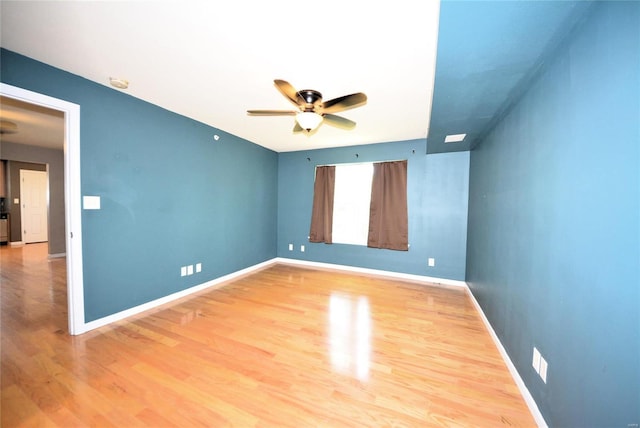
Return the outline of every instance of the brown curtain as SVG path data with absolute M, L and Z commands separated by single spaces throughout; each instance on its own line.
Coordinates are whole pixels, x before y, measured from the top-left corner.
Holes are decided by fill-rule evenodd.
M 374 163 L 374 169 L 372 186 L 369 224 L 368 247 L 408 251 L 408 222 L 407 199 L 407 160 L 390 162 Z
M 309 238 L 309 242 L 323 242 L 328 244 L 332 244 L 332 229 L 335 181 L 335 166 L 321 166 L 316 168 L 316 174 L 314 188 L 314 193 L 311 223 Z

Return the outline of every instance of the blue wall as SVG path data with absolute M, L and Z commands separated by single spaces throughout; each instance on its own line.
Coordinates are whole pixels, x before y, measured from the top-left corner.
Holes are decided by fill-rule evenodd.
M 5 50 L 1 51 L 1 76 L 2 82 L 79 104 L 81 109 L 81 159 L 82 195 L 101 195 L 101 210 L 82 212 L 85 314 L 88 322 L 187 288 L 275 257 L 277 202 L 277 154 L 247 141 L 106 87 Z M 203 263 L 203 273 L 180 277 L 180 266 Z M 213 134 L 220 134 L 220 140 L 214 141 Z
M 279 153 L 278 199 L 278 256 L 283 257 L 421 275 L 458 280 L 465 280 L 465 264 L 469 152 L 426 155 L 426 140 L 409 141 L 375 144 L 362 146 Z M 408 190 L 409 238 L 410 248 L 408 252 L 367 248 L 363 246 L 336 244 L 308 243 L 311 214 L 315 165 L 408 159 Z M 436 266 L 429 268 L 426 261 L 430 257 L 436 258 Z M 293 243 L 295 251 L 288 251 L 288 243 Z M 305 252 L 300 252 L 300 245 L 305 245 Z
M 640 275 L 640 206 L 640 79 L 640 2 L 603 2 L 549 63 L 526 94 L 471 155 L 467 271 L 467 281 L 550 426 L 575 427 L 626 426 L 640 423 Z M 536 346 L 549 363 L 548 381 L 545 386 L 531 367 L 532 348 Z
M 518 97 L 530 85 L 530 79 L 548 51 L 560 42 L 591 5 L 589 1 L 512 1 L 442 0 L 440 6 L 436 71 L 430 123 L 428 152 L 433 153 L 470 150 L 500 115 L 510 101 Z M 454 144 L 444 143 L 446 134 L 467 133 L 464 141 Z

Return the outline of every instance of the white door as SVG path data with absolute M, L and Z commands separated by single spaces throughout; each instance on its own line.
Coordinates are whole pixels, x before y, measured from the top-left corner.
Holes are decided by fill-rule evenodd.
M 48 242 L 48 186 L 47 173 L 43 171 L 20 170 L 21 193 L 21 205 L 22 239 L 23 243 Z

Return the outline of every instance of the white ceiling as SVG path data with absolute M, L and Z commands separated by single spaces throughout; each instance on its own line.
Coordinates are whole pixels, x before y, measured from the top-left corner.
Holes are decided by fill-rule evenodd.
M 401 0 L 391 3 L 338 1 L 311 2 L 296 0 L 269 2 L 254 0 L 217 2 L 203 1 L 34 2 L 2 0 L 1 5 L 1 46 L 109 87 L 109 76 L 130 80 L 128 94 L 205 123 L 276 151 L 289 151 L 426 138 L 428 131 L 434 80 L 440 1 Z M 274 86 L 273 79 L 285 79 L 298 89 L 317 89 L 326 100 L 355 92 L 363 92 L 369 97 L 366 105 L 338 114 L 358 123 L 354 130 L 348 131 L 324 125 L 313 135 L 293 134 L 294 118 L 290 116 L 274 117 L 253 117 L 246 114 L 247 109 L 291 109 L 292 105 Z

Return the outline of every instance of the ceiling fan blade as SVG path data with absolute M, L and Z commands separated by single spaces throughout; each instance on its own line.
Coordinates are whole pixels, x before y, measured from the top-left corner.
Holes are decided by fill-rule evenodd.
M 295 115 L 300 112 L 296 111 L 282 110 L 247 110 L 247 114 L 257 116 L 279 116 L 283 115 L 288 116 Z
M 275 79 L 274 82 L 279 91 L 286 97 L 295 105 L 300 105 L 301 102 L 304 103 L 304 99 L 302 101 L 298 95 L 298 92 L 291 84 L 286 81 L 279 79 Z
M 367 100 L 367 96 L 363 93 L 355 93 L 353 94 L 347 95 L 333 99 L 327 101 L 323 103 L 322 110 L 325 113 L 333 113 L 357 107 L 364 104 Z
M 324 114 L 323 117 L 323 121 L 327 124 L 336 127 L 348 130 L 355 128 L 356 124 L 355 122 L 340 116 L 335 115 L 331 114 Z

